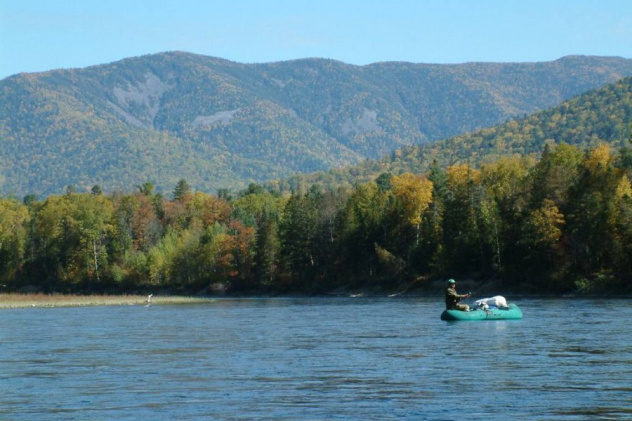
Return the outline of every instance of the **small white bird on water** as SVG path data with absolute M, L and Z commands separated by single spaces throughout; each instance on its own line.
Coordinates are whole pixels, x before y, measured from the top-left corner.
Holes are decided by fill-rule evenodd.
M 153 296 L 153 294 L 149 294 L 151 295 L 148 295 L 146 302 L 147 303 L 146 307 L 150 307 L 151 305 L 151 300 Z

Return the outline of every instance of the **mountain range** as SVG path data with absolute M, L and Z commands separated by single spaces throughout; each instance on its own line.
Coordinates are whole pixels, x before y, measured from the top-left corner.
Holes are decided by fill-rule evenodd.
M 623 166 L 632 167 L 632 77 L 627 77 L 618 81 L 576 96 L 557 106 L 494 126 L 432 142 L 404 147 L 377 160 L 366 160 L 359 164 L 306 174 L 296 174 L 286 179 L 268 183 L 268 187 L 283 191 L 296 189 L 300 186 L 320 185 L 329 188 L 349 186 L 374 180 L 382 174 L 426 173 L 435 165 L 440 168 L 452 165 L 467 164 L 475 167 L 494 162 L 502 158 L 518 155 L 538 158 L 546 146 L 552 147 L 563 142 L 585 150 L 597 147 L 600 143 L 608 144 L 612 150 L 622 152 Z
M 214 192 L 221 188 L 238 189 L 256 182 L 287 178 L 296 173 L 312 173 L 374 160 L 411 145 L 427 145 L 528 116 L 556 106 L 573 97 L 632 75 L 632 60 L 613 57 L 570 56 L 552 62 L 530 63 L 472 63 L 447 65 L 388 62 L 357 66 L 327 59 L 306 59 L 264 64 L 246 64 L 181 52 L 173 52 L 137 57 L 81 69 L 64 69 L 14 75 L 0 81 L 0 195 L 60 194 L 70 185 L 83 192 L 98 184 L 106 191 L 130 190 L 150 180 L 160 191 L 170 191 L 183 178 L 196 190 Z

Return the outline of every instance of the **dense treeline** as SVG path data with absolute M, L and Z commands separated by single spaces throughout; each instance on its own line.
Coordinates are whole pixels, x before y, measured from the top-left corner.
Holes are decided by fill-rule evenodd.
M 225 189 L 216 196 L 193 191 L 183 178 L 176 186 L 170 199 L 156 193 L 151 182 L 139 187 L 135 193 L 104 195 L 97 185 L 88 193 L 78 193 L 69 188 L 66 194 L 39 200 L 33 196 L 0 199 L 0 281 L 5 291 L 36 289 L 45 292 L 123 292 L 161 289 L 181 293 L 211 293 L 225 291 L 236 293 L 324 293 L 339 289 L 370 288 L 393 290 L 434 277 L 471 277 L 477 279 L 503 279 L 504 288 L 535 292 L 629 292 L 632 285 L 632 149 L 624 147 L 614 153 L 606 144 L 585 150 L 566 144 L 545 147 L 539 160 L 527 157 L 504 158 L 476 169 L 467 165 L 434 166 L 425 174 L 382 174 L 374 180 L 351 188 L 326 191 L 315 185 L 301 188 L 284 196 L 254 184 L 233 197 Z

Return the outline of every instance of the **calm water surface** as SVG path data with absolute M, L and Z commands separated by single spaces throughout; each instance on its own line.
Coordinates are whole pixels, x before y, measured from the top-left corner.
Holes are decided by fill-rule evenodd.
M 443 299 L 285 298 L 281 299 L 220 299 L 208 304 L 172 306 L 138 306 L 0 310 L 0 419 L 7 420 L 380 420 L 632 420 L 632 300 L 517 300 L 525 319 L 513 321 L 444 322 L 439 319 Z

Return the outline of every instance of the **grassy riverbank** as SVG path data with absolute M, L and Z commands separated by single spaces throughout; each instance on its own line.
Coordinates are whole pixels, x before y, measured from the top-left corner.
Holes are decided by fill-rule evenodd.
M 50 295 L 42 294 L 0 294 L 0 309 L 7 308 L 39 308 L 66 307 L 97 306 L 136 305 L 148 305 L 147 295 L 76 295 L 54 294 Z M 212 299 L 206 298 L 179 296 L 151 296 L 151 305 L 184 304 L 202 303 L 214 301 Z

